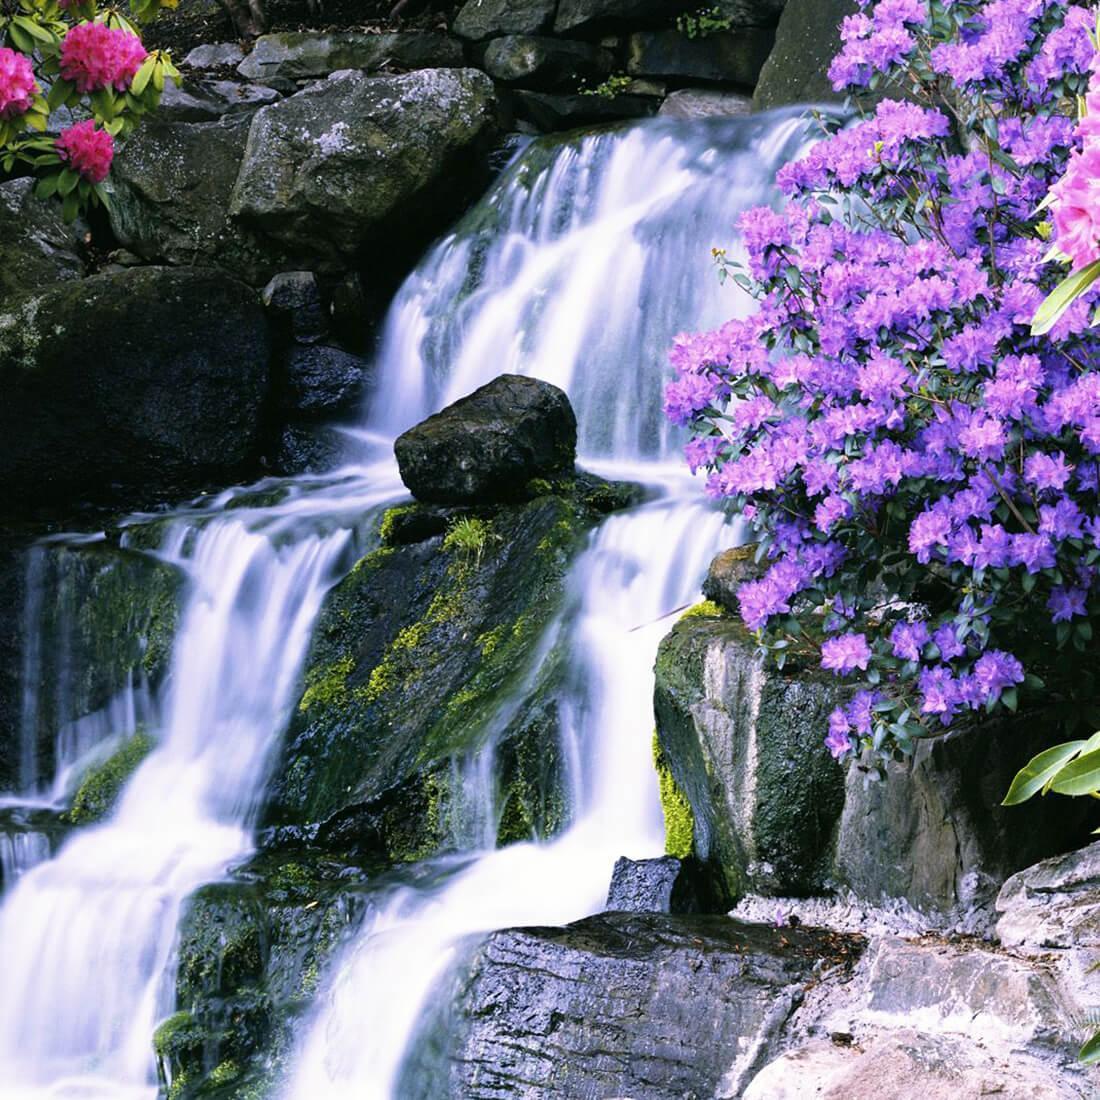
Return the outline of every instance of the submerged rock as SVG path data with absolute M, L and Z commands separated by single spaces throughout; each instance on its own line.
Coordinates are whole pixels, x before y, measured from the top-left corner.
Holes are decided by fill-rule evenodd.
M 716 1096 L 734 1064 L 757 1061 L 797 1002 L 817 960 L 835 955 L 837 944 L 819 932 L 742 925 L 723 917 L 679 917 L 617 913 L 590 918 L 561 929 L 537 928 L 495 932 L 476 952 L 466 976 L 456 984 L 456 1005 L 442 1073 L 414 1057 L 401 1082 L 401 1095 L 417 1100 L 443 1096 L 475 1100 L 547 1100 L 551 1097 L 633 1097 L 661 1100 Z
M 0 475 L 0 485 L 11 500 L 71 499 L 74 494 L 99 492 L 115 484 L 137 486 L 149 493 L 236 473 L 254 457 L 259 440 L 268 381 L 269 339 L 263 310 L 253 291 L 221 273 L 191 269 L 137 268 L 67 283 L 7 304 L 0 312 Z
M 565 393 L 547 382 L 515 375 L 503 375 L 404 433 L 394 445 L 402 480 L 418 500 L 453 505 L 497 502 L 521 498 L 530 480 L 570 474 L 575 460 L 577 433 L 576 417 Z

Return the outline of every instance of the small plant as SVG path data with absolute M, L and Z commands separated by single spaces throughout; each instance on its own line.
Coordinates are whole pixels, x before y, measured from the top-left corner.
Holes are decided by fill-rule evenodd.
M 483 553 L 490 542 L 499 541 L 499 537 L 492 532 L 488 523 L 475 517 L 462 517 L 452 522 L 444 539 L 444 550 L 457 552 L 473 559 L 475 564 L 479 564 Z
M 625 93 L 633 82 L 633 78 L 626 73 L 619 73 L 611 76 L 598 86 L 591 88 L 581 88 L 580 95 L 597 96 L 607 99 L 613 99 L 620 95 Z
M 733 26 L 731 18 L 723 14 L 720 8 L 715 7 L 698 10 L 691 14 L 682 15 L 676 19 L 676 28 L 690 39 L 705 38 L 718 33 L 729 31 Z

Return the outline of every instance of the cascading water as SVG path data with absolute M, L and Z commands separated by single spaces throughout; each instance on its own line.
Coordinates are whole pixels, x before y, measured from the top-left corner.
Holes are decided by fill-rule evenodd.
M 251 823 L 298 681 L 313 622 L 328 587 L 351 561 L 367 516 L 402 493 L 389 451 L 396 432 L 504 371 L 540 376 L 567 388 L 577 409 L 584 463 L 598 472 L 651 485 L 649 503 L 605 521 L 571 575 L 573 605 L 557 627 L 571 632 L 572 674 L 561 707 L 573 789 L 572 826 L 554 841 L 491 851 L 491 754 L 470 775 L 468 852 L 437 861 L 430 886 L 401 886 L 385 898 L 338 964 L 287 1085 L 293 1100 L 413 1096 L 402 1073 L 426 1003 L 469 935 L 509 924 L 567 922 L 600 908 L 615 858 L 659 852 L 662 835 L 650 754 L 653 655 L 670 613 L 693 599 L 710 554 L 734 537 L 721 514 L 706 506 L 672 454 L 677 441 L 660 413 L 666 349 L 676 330 L 719 323 L 732 308 L 705 259 L 712 245 L 729 245 L 737 212 L 770 197 L 774 169 L 805 142 L 805 129 L 792 116 L 766 119 L 643 124 L 572 141 L 536 143 L 515 161 L 490 194 L 411 276 L 391 310 L 360 463 L 328 477 L 281 484 L 283 500 L 270 506 L 234 492 L 177 514 L 167 525 L 157 554 L 183 568 L 191 585 L 162 697 L 141 703 L 156 746 L 129 782 L 112 817 L 71 837 L 52 858 L 21 872 L 0 908 L 0 1100 L 151 1097 L 155 1091 L 150 1039 L 155 1023 L 172 1009 L 167 976 L 180 907 L 188 894 L 251 851 Z M 58 800 L 66 784 L 38 779 L 35 805 Z

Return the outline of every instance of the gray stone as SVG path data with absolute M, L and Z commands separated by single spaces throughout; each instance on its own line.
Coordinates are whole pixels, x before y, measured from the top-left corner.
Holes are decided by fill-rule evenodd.
M 316 271 L 343 272 L 373 244 L 384 264 L 395 265 L 414 247 L 421 247 L 426 237 L 444 226 L 463 204 L 464 191 L 481 167 L 481 156 L 494 135 L 497 120 L 495 94 L 490 79 L 476 70 L 422 70 L 405 76 L 370 78 L 358 72 L 342 72 L 296 95 L 256 112 L 229 207 L 231 217 L 267 236 Z
M 666 856 L 636 861 L 623 857 L 616 862 L 606 904 L 607 911 L 657 913 L 717 913 L 725 909 L 705 870 L 693 862 Z
M 249 115 L 239 113 L 214 123 L 168 123 L 153 119 L 138 129 L 116 156 L 112 172 L 111 226 L 118 240 L 148 261 L 165 261 L 175 265 L 218 266 L 251 283 L 260 285 L 288 263 L 270 243 L 228 218 L 230 198 L 239 173 L 251 123 Z
M 516 115 L 544 131 L 555 131 L 571 129 L 581 126 L 648 117 L 656 113 L 660 100 L 655 97 L 622 94 L 609 97 L 596 94 L 557 94 L 519 90 L 513 93 L 513 104 Z
M 663 641 L 657 658 L 655 695 L 659 744 L 674 778 L 690 804 L 694 820 L 694 854 L 701 860 L 717 863 L 732 899 L 746 892 L 799 895 L 823 886 L 827 875 L 833 831 L 844 802 L 844 771 L 832 760 L 823 744 L 828 715 L 841 696 L 834 679 L 791 658 L 785 674 L 764 666 L 753 641 L 738 620 L 686 616 Z
M 689 0 L 675 0 L 671 3 L 667 0 L 560 0 L 554 27 L 556 33 L 588 32 L 621 26 L 636 27 L 640 25 L 666 25 L 678 15 L 693 8 Z
M 573 470 L 576 448 L 576 417 L 565 393 L 557 387 L 539 380 L 513 375 L 503 375 L 402 434 L 395 442 L 394 449 L 403 482 L 418 500 L 444 504 L 480 504 L 522 498 L 531 479 L 568 475 Z
M 1083 849 L 1042 861 L 1014 875 L 1005 882 L 997 899 L 996 906 L 999 917 L 996 928 L 998 937 L 1005 946 L 1037 948 L 1100 948 L 1100 842 L 1096 842 Z
M 844 101 L 844 94 L 835 92 L 828 78 L 828 68 L 841 47 L 839 28 L 843 18 L 858 11 L 856 0 L 789 0 L 777 27 L 774 49 L 760 73 L 754 96 L 754 109 L 761 111 L 796 103 L 832 103 Z
M 618 913 L 591 918 L 562 929 L 542 928 L 496 932 L 479 948 L 459 990 L 445 1079 L 414 1059 L 402 1078 L 401 1095 L 416 1099 L 446 1096 L 475 1100 L 506 1097 L 516 1100 L 542 1100 L 549 1097 L 632 1097 L 661 1100 L 714 1096 L 735 1053 L 749 1061 L 765 1048 L 794 1005 L 817 959 L 835 948 L 822 933 L 741 925 L 724 917 L 677 917 Z
M 692 119 L 718 117 L 743 117 L 752 112 L 752 97 L 735 93 L 703 88 L 688 88 L 673 92 L 666 98 L 658 112 L 661 117 Z
M 501 35 L 515 35 L 536 34 L 548 30 L 552 26 L 558 0 L 467 0 L 456 16 L 453 26 L 454 32 L 464 38 L 472 40 L 480 40 Z
M 256 41 L 251 51 L 238 67 L 238 73 L 250 80 L 257 80 L 284 87 L 296 81 L 324 77 L 338 71 L 352 69 L 374 72 L 390 64 L 402 68 L 461 68 L 465 62 L 461 43 L 448 35 L 434 32 L 406 32 L 376 35 L 348 32 L 286 32 L 261 36 Z
M 745 28 L 735 32 L 725 32 L 692 39 L 675 30 L 634 33 L 630 38 L 627 65 L 627 72 L 639 76 L 664 77 L 721 82 L 750 88 L 754 86 L 774 44 L 773 30 L 766 28 Z
M 31 290 L 61 281 L 79 278 L 84 271 L 79 251 L 81 226 L 65 224 L 61 216 L 60 202 L 39 200 L 34 194 L 35 180 L 24 178 L 0 184 L 0 307 L 7 300 Z
M 548 37 L 520 36 L 505 36 L 493 40 L 485 50 L 483 61 L 485 69 L 495 79 L 539 90 L 567 89 L 574 90 L 583 82 L 598 83 L 611 72 L 615 60 L 609 52 L 589 43 L 575 42 Z
M 284 410 L 289 413 L 303 416 L 329 417 L 355 412 L 361 406 L 369 376 L 366 362 L 358 357 L 335 347 L 317 344 L 292 348 L 288 353 L 285 366 L 285 389 L 282 402 Z
M 730 548 L 716 556 L 711 563 L 702 587 L 703 595 L 735 615 L 740 614 L 737 592 L 744 582 L 758 578 L 765 567 L 756 561 L 756 545 Z
M 308 271 L 281 272 L 272 278 L 261 293 L 261 299 L 273 321 L 288 336 L 301 343 L 315 343 L 327 333 L 327 323 L 320 287 L 315 275 Z
M 273 465 L 278 473 L 285 476 L 324 473 L 337 467 L 347 449 L 347 436 L 335 429 L 323 424 L 292 424 L 283 429 L 273 460 Z
M 138 268 L 59 285 L 7 304 L 0 315 L 0 485 L 11 500 L 71 499 L 74 493 L 103 492 L 115 483 L 165 491 L 211 477 L 231 476 L 253 458 L 260 438 L 270 356 L 266 319 L 254 291 L 221 273 L 191 269 Z
M 244 52 L 238 43 L 229 42 L 200 45 L 191 50 L 184 59 L 184 64 L 193 69 L 213 69 L 236 66 L 244 59 Z

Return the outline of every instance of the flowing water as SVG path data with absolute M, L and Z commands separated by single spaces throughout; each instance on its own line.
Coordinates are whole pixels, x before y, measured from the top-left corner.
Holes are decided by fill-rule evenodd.
M 677 330 L 719 323 L 735 308 L 707 262 L 711 246 L 732 246 L 738 211 L 771 197 L 773 171 L 806 140 L 803 126 L 784 118 L 642 124 L 582 139 L 535 144 L 513 163 L 493 190 L 411 276 L 390 311 L 378 368 L 379 388 L 346 468 L 330 476 L 276 484 L 283 497 L 273 506 L 242 490 L 181 510 L 162 522 L 158 555 L 185 571 L 189 588 L 166 682 L 155 700 L 131 685 L 118 697 L 115 730 L 147 725 L 156 740 L 107 822 L 76 832 L 51 859 L 0 848 L 0 856 L 18 868 L 0 910 L 0 1100 L 152 1097 L 156 1090 L 149 1040 L 156 1022 L 172 1010 L 170 965 L 178 916 L 187 895 L 251 851 L 253 823 L 272 756 L 293 704 L 311 628 L 327 590 L 362 550 L 371 515 L 402 494 L 389 451 L 395 433 L 505 370 L 542 377 L 568 389 L 578 412 L 583 463 L 598 472 L 651 485 L 649 503 L 606 520 L 572 570 L 570 611 L 556 627 L 570 632 L 572 675 L 560 709 L 571 767 L 572 825 L 555 840 L 490 850 L 484 826 L 468 829 L 470 851 L 441 862 L 431 885 L 394 889 L 338 962 L 299 1053 L 286 1093 L 293 1100 L 384 1098 L 407 1093 L 401 1072 L 431 994 L 472 934 L 511 924 L 566 922 L 601 908 L 616 857 L 659 854 L 662 828 L 651 759 L 653 657 L 673 611 L 694 600 L 706 562 L 737 535 L 678 467 L 677 443 L 659 412 L 667 346 Z M 26 804 L 57 804 L 70 784 L 63 769 L 104 737 L 101 727 L 73 730 L 53 784 L 36 775 Z M 491 753 L 470 782 L 470 821 L 492 822 Z

